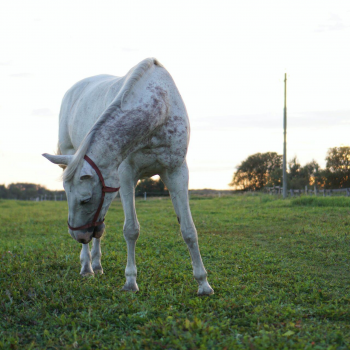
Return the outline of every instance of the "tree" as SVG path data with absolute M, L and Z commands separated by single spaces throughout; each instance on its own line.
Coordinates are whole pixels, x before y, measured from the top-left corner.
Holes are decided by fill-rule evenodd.
M 168 195 L 168 192 L 164 184 L 161 180 L 160 178 L 156 180 L 155 180 L 151 178 L 144 178 L 138 182 L 137 186 L 135 191 L 137 195 L 142 195 L 145 191 L 147 194 Z
M 312 161 L 308 163 L 303 167 L 304 171 L 307 175 L 308 179 L 308 184 L 312 186 L 312 185 L 316 185 L 318 187 L 322 187 L 323 180 L 322 179 L 322 171 L 320 165 L 314 160 L 312 160 Z
M 244 190 L 258 190 L 268 185 L 280 185 L 282 176 L 282 155 L 279 155 L 275 152 L 268 152 L 266 153 L 257 153 L 250 156 L 239 165 L 236 167 L 237 171 L 234 174 L 232 181 L 229 185 Z
M 5 186 L 4 185 L 0 185 L 0 198 L 6 199 L 7 197 L 7 190 Z
M 305 186 L 312 185 L 316 182 L 316 184 L 319 180 L 320 175 L 319 171 L 320 167 L 318 163 L 314 160 L 313 160 L 302 167 L 297 158 L 298 157 L 294 157 L 293 159 L 288 162 L 289 171 L 287 175 L 288 177 L 288 188 L 293 189 L 303 189 Z
M 350 187 L 350 147 L 346 146 L 341 147 L 335 147 L 328 149 L 326 160 L 326 169 L 322 173 L 325 188 L 345 188 Z
M 329 148 L 327 153 L 326 162 L 327 160 L 326 167 L 326 168 L 333 172 L 340 171 L 345 172 L 343 173 L 348 173 L 350 169 L 350 147 L 346 146 L 342 146 L 344 147 L 337 147 Z

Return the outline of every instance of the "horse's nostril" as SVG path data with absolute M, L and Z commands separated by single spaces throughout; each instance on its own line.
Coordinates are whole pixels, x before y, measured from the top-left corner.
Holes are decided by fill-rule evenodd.
M 80 243 L 84 244 L 85 242 L 85 240 L 83 239 L 78 239 L 77 241 Z

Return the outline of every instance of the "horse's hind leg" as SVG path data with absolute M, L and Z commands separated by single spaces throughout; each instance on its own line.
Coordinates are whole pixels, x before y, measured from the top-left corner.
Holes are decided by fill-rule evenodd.
M 185 161 L 182 166 L 171 172 L 166 171 L 160 176 L 169 190 L 171 197 L 180 225 L 183 238 L 187 245 L 191 256 L 194 276 L 198 283 L 199 284 L 198 295 L 210 295 L 215 293 L 207 281 L 207 274 L 202 261 L 199 249 L 197 232 L 194 224 L 192 218 L 189 206 L 188 195 L 188 169 Z
M 87 276 L 94 275 L 94 272 L 92 268 L 91 261 L 91 254 L 89 248 L 89 244 L 82 244 L 82 248 L 80 256 L 81 265 L 82 265 L 80 273 L 83 276 Z
M 120 194 L 124 211 L 125 219 L 123 231 L 125 240 L 127 244 L 127 265 L 125 271 L 126 283 L 122 289 L 125 291 L 132 291 L 134 292 L 139 290 L 138 286 L 136 282 L 137 271 L 135 259 L 135 252 L 136 242 L 139 236 L 140 228 L 139 223 L 137 219 L 135 207 L 135 186 L 137 179 L 133 173 L 132 168 L 126 165 L 122 165 L 118 170 L 119 174 L 121 188 L 120 189 Z
M 95 274 L 96 273 L 103 274 L 103 269 L 101 263 L 101 255 L 102 257 L 101 248 L 101 238 L 93 238 L 93 243 L 91 251 L 92 259 L 92 268 Z

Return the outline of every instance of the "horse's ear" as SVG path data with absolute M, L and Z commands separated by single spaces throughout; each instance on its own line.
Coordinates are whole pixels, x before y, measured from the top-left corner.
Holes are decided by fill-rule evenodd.
M 92 178 L 93 174 L 93 170 L 89 163 L 85 161 L 84 162 L 84 163 L 81 170 L 80 175 L 80 179 L 82 180 L 90 178 Z
M 52 155 L 45 153 L 41 155 L 43 156 L 53 163 L 55 164 L 68 166 L 67 165 L 72 161 L 73 158 L 73 155 Z

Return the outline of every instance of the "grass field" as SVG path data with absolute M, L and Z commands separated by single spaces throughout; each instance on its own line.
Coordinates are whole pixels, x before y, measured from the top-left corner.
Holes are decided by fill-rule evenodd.
M 85 279 L 79 275 L 80 267 L 79 259 L 80 247 L 66 232 L 67 204 L 62 202 L 38 202 L 0 201 L 0 290 L 1 296 L 0 319 L 0 348 L 11 349 L 266 349 L 350 349 L 350 198 L 315 198 L 307 197 L 284 201 L 270 196 L 240 196 L 190 200 L 192 213 L 198 231 L 200 246 L 209 281 L 215 291 L 215 295 L 201 298 L 196 296 L 197 285 L 193 277 L 188 250 L 181 237 L 176 217 L 169 199 L 137 200 L 137 210 L 142 232 L 136 248 L 139 294 L 122 292 L 126 259 L 126 245 L 122 236 L 123 213 L 120 201 L 113 203 L 106 218 L 107 230 L 102 245 L 104 275 Z

